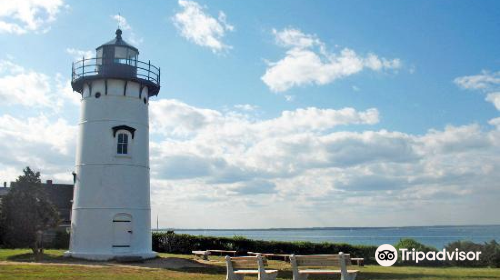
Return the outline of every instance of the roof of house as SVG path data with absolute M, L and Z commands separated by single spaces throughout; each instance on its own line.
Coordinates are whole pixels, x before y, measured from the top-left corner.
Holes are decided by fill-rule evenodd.
M 70 213 L 72 206 L 73 194 L 74 186 L 69 184 L 54 184 L 50 181 L 47 181 L 47 183 L 42 183 L 42 186 L 46 193 L 49 199 L 54 205 L 57 209 L 60 215 L 60 218 L 64 221 L 70 221 Z M 3 196 L 9 192 L 10 188 L 0 188 L 0 196 Z M 11 187 L 17 183 L 11 182 Z
M 9 188 L 5 187 L 0 187 L 0 197 L 5 195 L 9 192 Z

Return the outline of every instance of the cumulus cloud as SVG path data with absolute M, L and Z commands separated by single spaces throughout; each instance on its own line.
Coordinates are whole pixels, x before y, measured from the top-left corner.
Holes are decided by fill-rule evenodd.
M 497 110 L 500 110 L 500 92 L 496 92 L 492 93 L 489 93 L 486 98 L 485 100 L 493 104 Z
M 66 120 L 60 117 L 50 118 L 43 114 L 34 117 L 24 118 L 19 118 L 8 114 L 0 115 L 0 169 L 6 169 L 7 170 L 1 179 L 7 181 L 13 181 L 24 167 L 29 166 L 43 171 L 43 175 L 47 178 L 54 177 L 68 182 L 71 177 L 71 172 L 73 169 L 77 127 L 69 124 Z M 61 176 L 61 174 L 66 174 L 66 176 Z
M 248 133 L 254 133 L 262 136 L 287 133 L 291 131 L 319 131 L 331 129 L 337 126 L 353 124 L 376 124 L 379 120 L 379 113 L 377 109 L 373 108 L 363 111 L 357 111 L 352 108 L 344 108 L 339 110 L 331 109 L 323 109 L 312 107 L 290 111 L 283 111 L 280 116 L 272 119 L 257 121 L 252 120 L 250 116 L 233 112 L 224 113 L 214 110 L 194 107 L 176 100 L 170 100 L 164 99 L 157 101 L 153 101 L 155 105 L 151 107 L 152 130 L 154 132 L 166 135 L 186 136 L 198 134 L 201 131 L 218 131 L 222 133 L 235 134 L 245 131 Z
M 496 89 L 500 86 L 500 72 L 496 72 L 482 71 L 480 74 L 467 76 L 458 77 L 454 79 L 454 83 L 460 87 L 460 88 L 472 90 L 484 90 L 486 91 Z
M 334 82 L 336 80 L 358 73 L 365 69 L 369 69 L 375 71 L 379 71 L 391 69 L 397 69 L 401 67 L 401 61 L 398 59 L 387 59 L 371 53 L 364 57 L 357 54 L 354 50 L 347 48 L 342 49 L 339 53 L 334 53 L 327 50 L 326 46 L 317 36 L 304 33 L 297 29 L 287 28 L 281 31 L 273 30 L 277 45 L 287 48 L 285 57 L 276 62 L 269 62 L 265 73 L 261 78 L 264 83 L 274 92 L 283 92 L 293 87 L 311 84 L 322 85 Z
M 379 123 L 380 116 L 377 109 L 358 110 L 351 108 L 300 108 L 282 112 L 271 118 L 260 118 L 244 110 L 214 110 L 190 105 L 177 100 L 160 99 L 150 102 L 151 118 L 151 138 L 150 149 L 152 208 L 154 217 L 158 213 L 162 225 L 172 227 L 232 227 L 326 226 L 340 223 L 347 226 L 406 225 L 409 218 L 416 224 L 469 223 L 473 222 L 492 223 L 498 219 L 495 211 L 500 194 L 497 183 L 500 179 L 500 120 L 490 120 L 491 128 L 473 124 L 432 129 L 420 135 L 364 127 Z M 41 170 L 46 177 L 70 182 L 74 159 L 76 126 L 58 116 L 38 115 L 20 118 L 4 113 L 0 118 L 0 175 L 3 180 L 13 180 L 24 166 L 29 165 Z M 264 212 L 267 219 L 240 219 L 241 215 L 259 218 Z M 362 125 L 362 131 L 352 131 L 355 125 Z M 226 216 L 223 222 L 215 217 Z M 168 216 L 168 225 L 161 220 Z M 474 207 L 481 200 L 481 208 Z
M 238 105 L 233 106 L 237 109 L 250 112 L 250 111 L 254 111 L 259 108 L 257 107 L 259 106 L 249 104 L 236 104 Z
M 74 57 L 73 58 L 76 62 L 76 60 L 80 60 L 83 58 L 87 59 L 90 58 L 95 57 L 95 52 L 94 52 L 90 50 L 83 50 L 71 48 L 67 48 L 65 52 Z
M 18 1 L 0 0 L 0 33 L 23 34 L 30 32 L 47 32 L 50 28 L 49 24 L 55 20 L 57 15 L 65 5 L 63 0 L 28 0 Z
M 500 72 L 491 72 L 483 70 L 480 74 L 467 76 L 458 77 L 454 79 L 454 83 L 458 86 L 463 89 L 479 91 L 487 94 L 484 101 L 490 102 L 496 109 L 500 111 Z M 498 118 L 489 121 L 489 124 L 493 125 L 498 127 Z
M 169 100 L 163 99 L 158 101 L 152 101 L 156 105 L 151 107 L 150 115 L 151 113 L 152 131 L 154 132 L 172 135 L 187 135 L 203 128 L 209 124 L 222 117 L 221 113 L 217 111 L 209 109 L 203 109 L 191 106 L 185 103 L 175 100 Z
M 50 108 L 53 110 L 58 110 L 63 106 L 65 101 L 69 101 L 74 104 L 78 98 L 70 95 L 68 91 L 69 81 L 64 81 L 61 75 L 57 73 L 54 77 L 29 69 L 27 69 L 8 60 L 0 60 L 0 99 L 4 104 L 11 105 L 19 105 L 27 107 L 46 108 Z
M 39 73 L 32 70 L 27 70 L 20 66 L 8 61 L 0 61 L 0 69 L 4 71 L 0 71 L 0 98 L 4 104 L 19 104 L 30 107 L 39 106 L 47 107 L 51 106 L 50 98 L 51 92 L 50 77 L 42 73 Z
M 226 14 L 220 10 L 218 17 L 216 18 L 207 13 L 205 8 L 196 2 L 192 1 L 179 0 L 178 4 L 182 9 L 180 12 L 176 13 L 172 19 L 174 24 L 184 38 L 198 45 L 209 48 L 215 53 L 219 53 L 232 48 L 232 46 L 228 45 L 223 42 L 226 33 L 234 30 L 234 26 L 228 23 Z
M 385 218 L 392 224 L 406 224 L 405 219 L 395 220 L 391 212 L 378 210 L 381 203 L 399 211 L 407 217 L 428 209 L 443 213 L 464 211 L 451 206 L 442 206 L 446 200 L 459 201 L 464 205 L 475 204 L 483 195 L 500 197 L 500 192 L 492 187 L 500 177 L 497 173 L 500 167 L 500 143 L 497 129 L 487 130 L 476 124 L 432 129 L 422 135 L 383 130 L 347 131 L 341 128 L 351 125 L 369 125 L 379 123 L 379 112 L 375 109 L 360 111 L 351 108 L 333 109 L 307 108 L 285 111 L 273 118 L 261 119 L 242 111 L 220 111 L 192 106 L 176 100 L 151 101 L 151 115 L 153 138 L 158 139 L 151 144 L 151 170 L 153 178 L 153 210 L 163 213 L 160 205 L 178 205 L 169 209 L 169 215 L 184 217 L 173 222 L 172 226 L 187 226 L 195 221 L 180 212 L 183 205 L 194 203 L 210 205 L 209 209 L 224 209 L 238 204 L 238 213 L 267 213 L 286 210 L 295 220 L 280 219 L 271 215 L 264 221 L 251 221 L 257 226 L 322 225 L 345 219 L 331 216 L 333 204 L 351 209 L 344 221 L 350 225 L 366 225 L 366 219 L 360 220 L 356 216 L 371 217 L 378 225 Z M 222 210 L 200 211 L 193 210 L 197 216 L 197 227 L 203 227 L 198 217 L 204 217 L 208 220 L 222 214 Z M 464 222 L 458 214 L 451 219 L 449 215 L 434 215 L 431 223 Z M 231 214 L 227 217 L 232 220 L 228 227 L 249 227 L 248 222 L 238 224 L 238 219 Z M 495 220 L 494 214 L 484 218 L 484 211 L 479 211 L 484 221 Z M 484 207 L 494 208 L 494 202 L 486 203 Z M 500 123 L 492 121 L 492 126 Z
M 134 31 L 132 27 L 128 22 L 126 18 L 118 14 L 116 14 L 111 16 L 111 17 L 116 23 L 123 32 L 123 36 L 133 45 L 137 46 L 143 43 L 143 38 L 139 38 L 135 32 Z

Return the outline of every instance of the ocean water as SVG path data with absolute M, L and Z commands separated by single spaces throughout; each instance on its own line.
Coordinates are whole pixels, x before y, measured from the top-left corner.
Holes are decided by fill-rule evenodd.
M 426 245 L 429 245 L 441 249 L 449 243 L 459 240 L 467 240 L 479 243 L 488 242 L 492 240 L 500 241 L 500 225 L 490 225 L 488 226 L 435 226 L 413 227 L 393 227 L 371 228 L 321 228 L 299 229 L 229 230 L 173 230 L 177 233 L 184 233 L 193 235 L 216 236 L 224 237 L 243 236 L 250 239 L 261 240 L 327 242 L 368 245 L 395 244 L 402 238 L 412 238 Z

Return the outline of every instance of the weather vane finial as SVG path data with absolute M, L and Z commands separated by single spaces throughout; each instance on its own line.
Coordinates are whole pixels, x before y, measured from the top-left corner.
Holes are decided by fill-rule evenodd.
M 121 21 L 122 19 L 120 11 L 118 14 L 118 25 L 117 29 L 120 29 Z

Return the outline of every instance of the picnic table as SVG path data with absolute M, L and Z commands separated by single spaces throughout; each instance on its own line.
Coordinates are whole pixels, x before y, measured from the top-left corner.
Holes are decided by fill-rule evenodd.
M 225 254 L 225 255 L 229 255 L 230 254 L 234 256 L 236 256 L 237 251 L 225 250 L 206 250 L 207 252 L 214 253 L 221 255 L 221 256 Z
M 356 262 L 357 265 L 361 267 L 364 266 L 364 258 L 351 258 L 351 261 Z
M 208 256 L 210 255 L 210 252 L 206 251 L 192 251 L 192 252 L 195 256 L 200 257 L 204 260 L 208 260 Z

